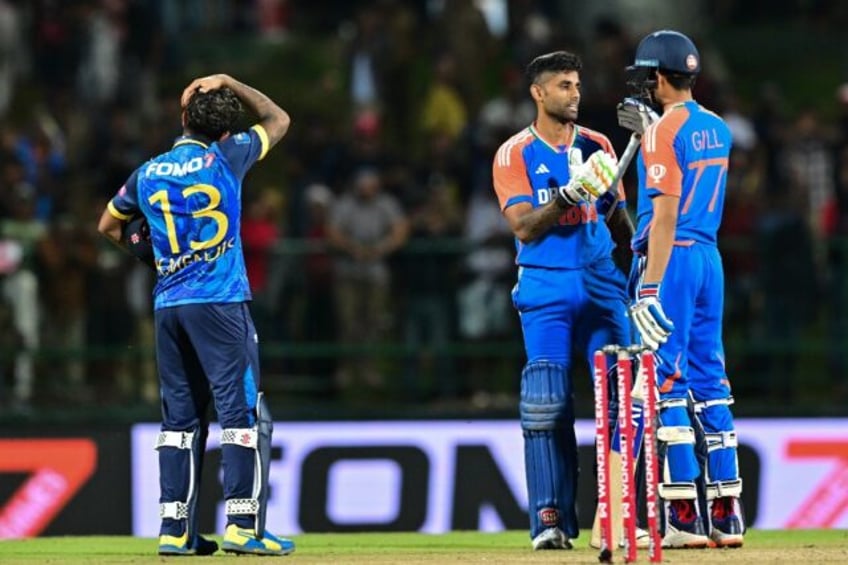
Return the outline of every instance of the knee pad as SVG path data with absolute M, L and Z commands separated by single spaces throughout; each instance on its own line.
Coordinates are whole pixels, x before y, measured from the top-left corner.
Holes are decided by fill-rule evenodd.
M 566 366 L 545 362 L 535 362 L 527 365 L 522 373 L 521 386 L 520 416 L 524 439 L 525 463 L 532 537 L 551 527 L 560 527 L 571 539 L 578 534 L 575 500 L 577 483 L 577 455 L 572 394 Z
M 271 454 L 271 443 L 273 431 L 273 421 L 262 393 L 258 393 L 255 425 L 250 428 L 223 428 L 221 434 L 222 455 L 228 475 L 224 477 L 225 513 L 230 517 L 254 516 L 252 527 L 259 538 L 264 534 L 269 487 L 268 485 Z
M 182 527 L 172 527 L 166 520 L 185 521 L 185 533 L 190 544 L 196 534 L 197 514 L 196 510 L 199 490 L 200 474 L 205 447 L 205 428 L 197 427 L 187 431 L 163 430 L 158 434 L 155 449 L 159 452 L 160 488 L 161 492 L 159 510 L 160 517 L 163 521 L 163 534 L 180 536 L 183 532 Z
M 667 483 L 693 483 L 700 474 L 699 468 L 695 454 L 695 431 L 692 426 L 688 411 L 688 403 L 686 399 L 673 398 L 662 400 L 658 403 L 659 425 L 657 430 L 658 452 L 663 471 L 663 480 Z
M 733 482 L 739 478 L 737 453 L 738 441 L 734 428 L 732 415 L 729 406 L 733 404 L 733 397 L 703 401 L 694 402 L 695 419 L 703 429 L 707 452 L 705 470 L 707 482 Z

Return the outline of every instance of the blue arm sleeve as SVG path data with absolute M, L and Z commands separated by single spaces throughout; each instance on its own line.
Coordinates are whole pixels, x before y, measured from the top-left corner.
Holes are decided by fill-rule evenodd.
M 233 172 L 239 180 L 242 180 L 247 172 L 254 163 L 264 157 L 268 150 L 269 146 L 267 135 L 263 127 L 257 124 L 246 132 L 240 132 L 229 137 L 218 144 L 219 150 L 229 164 Z
M 138 203 L 138 170 L 136 170 L 130 176 L 126 182 L 108 204 L 108 209 L 111 215 L 120 220 L 128 221 L 140 211 Z

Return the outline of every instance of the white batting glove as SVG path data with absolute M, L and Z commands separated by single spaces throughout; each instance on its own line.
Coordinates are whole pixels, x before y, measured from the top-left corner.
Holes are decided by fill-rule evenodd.
M 674 328 L 673 322 L 666 317 L 659 299 L 659 284 L 643 284 L 639 290 L 639 297 L 636 303 L 630 307 L 630 315 L 642 339 L 643 344 L 653 351 L 657 350 L 661 344 L 665 343 Z
M 592 154 L 583 164 L 578 167 L 567 185 L 559 187 L 559 197 L 565 204 L 574 206 L 581 201 L 593 203 L 608 191 L 616 175 L 617 164 L 615 159 L 606 152 L 599 150 Z
M 617 105 L 617 110 L 618 124 L 623 127 L 641 136 L 648 127 L 659 119 L 659 115 L 647 105 L 634 98 L 627 97 Z

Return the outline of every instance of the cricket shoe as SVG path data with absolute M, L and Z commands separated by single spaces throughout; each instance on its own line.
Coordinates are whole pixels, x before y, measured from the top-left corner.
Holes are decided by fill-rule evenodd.
M 262 538 L 257 538 L 253 529 L 240 528 L 234 523 L 227 526 L 223 541 L 222 549 L 227 553 L 262 555 L 273 555 L 282 556 L 290 554 L 295 551 L 295 544 L 291 540 L 276 536 L 266 531 Z
M 565 550 L 572 549 L 572 544 L 563 531 L 556 527 L 552 527 L 546 529 L 532 539 L 532 546 L 534 550 Z
M 636 547 L 639 549 L 647 549 L 649 546 L 650 536 L 648 531 L 642 528 L 637 527 L 635 536 L 636 540 Z M 619 547 L 624 549 L 624 537 L 623 534 L 619 543 Z
M 204 556 L 214 554 L 218 549 L 218 545 L 215 541 L 209 540 L 201 536 L 197 536 L 193 545 L 189 546 L 187 534 L 180 536 L 160 535 L 159 540 L 158 554 L 165 556 L 188 556 L 193 555 Z
M 742 520 L 737 512 L 736 498 L 727 496 L 716 498 L 712 504 L 711 515 L 712 529 L 710 533 L 710 537 L 717 547 L 737 548 L 742 547 L 744 540 Z
M 671 500 L 667 506 L 668 514 L 666 533 L 662 541 L 662 548 L 679 549 L 700 549 L 710 547 L 714 544 L 704 532 L 704 525 L 696 510 L 694 500 Z
M 647 549 L 649 546 L 650 536 L 648 531 L 642 528 L 636 527 L 636 547 L 639 549 Z M 600 549 L 600 541 L 598 540 L 591 539 L 589 543 L 590 547 L 597 549 Z M 624 538 L 623 533 L 618 544 L 619 548 L 624 548 Z

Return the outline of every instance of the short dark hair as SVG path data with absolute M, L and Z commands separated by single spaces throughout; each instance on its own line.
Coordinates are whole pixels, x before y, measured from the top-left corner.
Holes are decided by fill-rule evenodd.
M 226 87 L 206 92 L 197 92 L 192 95 L 186 108 L 186 128 L 193 133 L 205 136 L 214 141 L 220 139 L 222 135 L 232 130 L 237 123 L 242 111 L 241 102 L 231 89 Z
M 576 71 L 578 72 L 582 70 L 582 61 L 578 55 L 565 51 L 555 51 L 537 57 L 531 61 L 526 70 L 526 76 L 530 83 L 536 83 L 542 74 L 548 72 L 567 72 Z
M 658 72 L 663 75 L 670 85 L 676 90 L 691 90 L 694 86 L 697 76 L 694 74 L 686 74 L 669 72 L 659 68 Z

